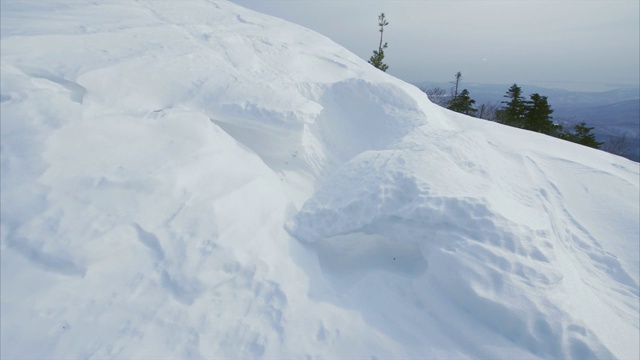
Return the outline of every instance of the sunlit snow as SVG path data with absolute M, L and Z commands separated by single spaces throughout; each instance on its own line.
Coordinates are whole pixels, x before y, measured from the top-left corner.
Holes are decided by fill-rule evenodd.
M 640 164 L 572 143 L 449 112 L 431 103 L 421 90 L 381 72 L 327 38 L 298 26 L 220 0 L 149 1 L 1 0 L 1 358 L 49 358 L 398 358 L 433 359 L 609 358 L 637 359 L 640 355 L 639 308 Z

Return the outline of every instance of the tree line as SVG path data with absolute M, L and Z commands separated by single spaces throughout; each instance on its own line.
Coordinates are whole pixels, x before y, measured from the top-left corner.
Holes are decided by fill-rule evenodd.
M 497 122 L 502 124 L 527 130 L 537 132 L 598 149 L 604 144 L 596 140 L 595 136 L 592 132 L 593 127 L 588 127 L 584 121 L 567 130 L 560 124 L 554 122 L 552 116 L 553 110 L 548 102 L 548 97 L 536 93 L 530 94 L 529 99 L 525 99 L 521 87 L 514 83 L 506 92 L 504 96 L 505 100 L 498 105 L 484 104 L 477 108 L 475 106 L 476 101 L 471 98 L 468 90 L 464 89 L 459 92 L 461 75 L 459 71 L 455 76 L 455 80 L 449 93 L 444 89 L 437 87 L 423 90 L 434 103 L 463 114 Z
M 552 115 L 553 111 L 547 100 L 547 96 L 543 96 L 537 93 L 531 94 L 528 100 L 523 97 L 522 90 L 517 84 L 513 84 L 506 92 L 504 96 L 506 100 L 501 102 L 501 106 L 489 104 L 482 104 L 479 109 L 475 107 L 476 101 L 471 98 L 468 89 L 459 90 L 462 77 L 461 73 L 457 72 L 449 95 L 446 90 L 438 87 L 423 90 L 433 102 L 456 112 L 496 122 L 510 126 L 541 133 L 594 148 L 598 149 L 604 144 L 597 141 L 592 131 L 594 127 L 588 127 L 584 121 L 567 130 L 560 124 L 552 122 Z M 383 62 L 385 56 L 384 51 L 389 45 L 383 41 L 384 28 L 389 24 L 383 12 L 378 17 L 378 23 L 380 36 L 378 49 L 373 51 L 373 55 L 369 58 L 369 63 L 382 71 L 387 71 L 388 65 Z

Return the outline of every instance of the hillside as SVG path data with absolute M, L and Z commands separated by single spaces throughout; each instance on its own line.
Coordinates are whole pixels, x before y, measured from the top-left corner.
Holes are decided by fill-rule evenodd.
M 418 88 L 385 74 L 320 34 L 224 1 L 148 1 L 108 0 L 97 2 L 3 0 L 0 4 L 0 118 L 1 214 L 0 235 L 0 357 L 4 359 L 39 358 L 125 358 L 148 359 L 205 358 L 639 358 L 639 308 L 640 169 L 638 163 L 590 148 L 453 113 L 432 104 Z

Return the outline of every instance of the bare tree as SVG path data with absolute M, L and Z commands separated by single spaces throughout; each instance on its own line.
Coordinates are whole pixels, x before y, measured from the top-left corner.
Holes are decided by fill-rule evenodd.
M 461 76 L 461 72 L 457 72 L 455 75 L 455 81 L 453 82 L 454 86 L 452 88 L 452 96 L 454 99 L 457 98 L 458 94 L 458 90 L 460 82 L 462 78 Z
M 627 158 L 629 150 L 629 145 L 626 140 L 626 133 L 621 136 L 611 136 L 608 140 L 602 147 L 602 150 L 617 155 L 622 156 Z
M 483 119 L 491 121 L 497 121 L 497 113 L 499 106 L 496 104 L 489 102 L 491 103 L 485 103 L 480 105 L 478 109 L 478 116 L 476 117 Z
M 448 102 L 450 97 L 445 89 L 437 86 L 426 89 L 420 89 L 426 93 L 429 99 L 435 104 L 444 107 L 446 106 Z

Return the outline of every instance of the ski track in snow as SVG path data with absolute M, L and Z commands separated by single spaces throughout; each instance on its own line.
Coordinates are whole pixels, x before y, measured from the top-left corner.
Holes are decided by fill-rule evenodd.
M 639 358 L 638 308 L 639 164 L 577 145 L 459 115 L 433 105 L 420 90 L 380 72 L 326 38 L 302 28 L 222 1 L 106 1 L 92 4 L 68 1 L 26 2 L 2 0 L 1 126 L 1 358 L 10 358 L 544 358 Z

